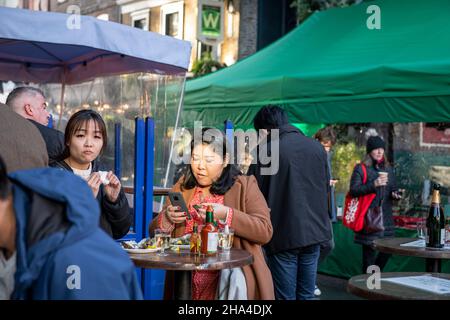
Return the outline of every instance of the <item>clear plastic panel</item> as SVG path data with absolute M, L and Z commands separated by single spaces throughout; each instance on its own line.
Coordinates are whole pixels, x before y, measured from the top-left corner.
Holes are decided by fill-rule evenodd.
M 114 123 L 121 123 L 121 147 L 122 151 L 121 178 L 123 185 L 129 187 L 133 186 L 134 176 L 134 146 L 135 126 L 134 122 L 136 117 L 153 117 L 155 122 L 155 141 L 154 186 L 164 186 L 168 167 L 171 144 L 184 83 L 184 76 L 171 76 L 142 73 L 131 74 L 102 78 L 76 85 L 65 86 L 65 98 L 64 107 L 60 105 L 61 85 L 40 85 L 46 96 L 49 105 L 49 109 L 53 116 L 54 127 L 63 131 L 71 115 L 82 109 L 93 109 L 101 114 L 107 126 L 108 136 L 108 145 L 101 159 L 102 163 L 113 171 L 114 165 Z

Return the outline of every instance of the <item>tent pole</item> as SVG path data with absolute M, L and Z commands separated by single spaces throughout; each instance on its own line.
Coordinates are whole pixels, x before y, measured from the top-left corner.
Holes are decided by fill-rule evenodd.
M 66 80 L 66 72 L 67 70 L 65 66 L 64 69 L 63 78 L 61 90 L 60 105 L 60 109 L 58 122 L 57 129 L 60 129 L 64 105 L 64 100 Z
M 175 139 L 177 136 L 178 125 L 182 106 L 183 103 L 185 86 L 186 77 L 184 77 L 182 85 L 181 95 L 178 107 L 173 136 L 172 138 L 170 152 L 164 182 L 164 188 L 167 187 L 169 173 L 170 169 L 170 165 L 172 161 L 172 159 L 174 148 Z M 164 196 L 162 202 L 161 200 L 159 211 L 161 211 L 164 204 L 164 200 L 165 198 Z

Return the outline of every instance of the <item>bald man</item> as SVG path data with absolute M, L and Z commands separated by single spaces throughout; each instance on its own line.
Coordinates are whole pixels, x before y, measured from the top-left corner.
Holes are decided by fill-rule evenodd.
M 57 130 L 47 127 L 50 115 L 47 109 L 44 93 L 40 89 L 32 87 L 17 87 L 8 96 L 6 103 L 12 110 L 35 125 L 41 134 L 45 142 L 50 164 L 61 159 L 64 149 L 64 134 Z

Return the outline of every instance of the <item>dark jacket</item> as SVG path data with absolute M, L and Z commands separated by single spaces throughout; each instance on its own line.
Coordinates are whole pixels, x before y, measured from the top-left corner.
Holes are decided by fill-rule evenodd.
M 327 193 L 329 189 L 329 176 L 326 153 L 322 145 L 317 141 L 307 137 L 298 129 L 290 125 L 280 127 L 279 135 L 279 171 L 274 175 L 261 175 L 262 164 L 252 165 L 249 169 L 248 175 L 254 174 L 271 210 L 271 220 L 273 227 L 273 239 L 264 247 L 268 255 L 292 249 L 300 248 L 329 241 L 332 237 L 328 209 Z
M 335 188 L 334 186 L 330 186 L 329 190 L 328 199 L 329 215 L 332 222 L 337 222 L 337 211 L 335 197 Z M 331 159 L 332 155 L 331 152 L 327 152 L 327 158 L 328 168 L 330 176 L 330 179 L 333 180 L 332 168 Z
M 50 167 L 56 161 L 60 160 L 65 148 L 64 143 L 64 134 L 58 130 L 50 128 L 30 119 L 28 120 L 35 125 L 41 134 L 45 142 L 49 159 L 49 163 Z
M 369 234 L 363 231 L 355 233 L 355 242 L 360 244 L 371 245 L 374 240 L 384 237 L 394 237 L 394 223 L 392 215 L 392 191 L 397 191 L 395 176 L 391 167 L 384 168 L 384 166 L 379 168 L 379 167 L 375 165 L 368 167 L 366 165 L 367 173 L 367 180 L 366 184 L 363 184 L 363 173 L 361 165 L 357 165 L 354 170 L 351 178 L 350 187 L 350 194 L 353 198 L 372 193 L 376 193 L 376 196 L 370 207 L 372 208 L 379 205 L 383 195 L 383 201 L 382 205 L 383 213 L 384 232 L 373 233 Z M 378 171 L 384 171 L 388 172 L 388 186 L 376 188 L 374 182 L 378 177 Z
M 54 299 L 58 300 L 73 299 L 142 299 L 142 294 L 136 276 L 135 269 L 127 254 L 108 236 L 98 226 L 99 209 L 90 189 L 82 179 L 65 171 L 48 168 L 14 172 L 9 176 L 13 186 L 13 203 L 17 224 L 16 244 L 17 266 L 15 277 L 15 287 L 12 298 L 40 300 Z
M 100 222 L 100 227 L 114 239 L 119 239 L 126 235 L 131 227 L 133 218 L 123 189 L 120 192 L 118 198 L 115 203 L 110 202 L 107 197 L 102 183 L 97 196 L 97 199 L 101 209 Z M 68 166 L 66 162 L 62 160 L 55 163 L 51 166 L 73 172 L 73 170 Z M 92 172 L 96 172 L 100 170 L 98 164 L 95 160 L 92 165 Z

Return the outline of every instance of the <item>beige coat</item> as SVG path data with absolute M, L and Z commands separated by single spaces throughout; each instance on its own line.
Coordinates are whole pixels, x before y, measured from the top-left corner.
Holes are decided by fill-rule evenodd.
M 224 205 L 233 208 L 234 211 L 231 226 L 235 231 L 235 235 L 233 247 L 246 250 L 252 254 L 254 258 L 254 264 L 242 267 L 246 280 L 248 300 L 267 300 L 274 299 L 274 291 L 271 273 L 265 261 L 261 246 L 270 241 L 273 232 L 269 213 L 270 211 L 262 194 L 258 187 L 256 180 L 254 176 L 239 176 L 234 184 L 231 188 L 224 196 Z M 189 204 L 194 194 L 194 189 L 182 191 L 185 202 Z M 178 237 L 184 234 L 185 224 L 179 224 L 173 232 L 173 236 Z M 157 216 L 152 222 L 150 228 L 151 233 L 157 226 Z M 173 191 L 180 191 L 180 181 L 173 186 Z
M 44 167 L 48 167 L 48 157 L 45 143 L 39 131 L 32 123 L 16 113 L 9 107 L 0 103 L 0 155 L 3 159 L 9 172 L 20 170 Z

